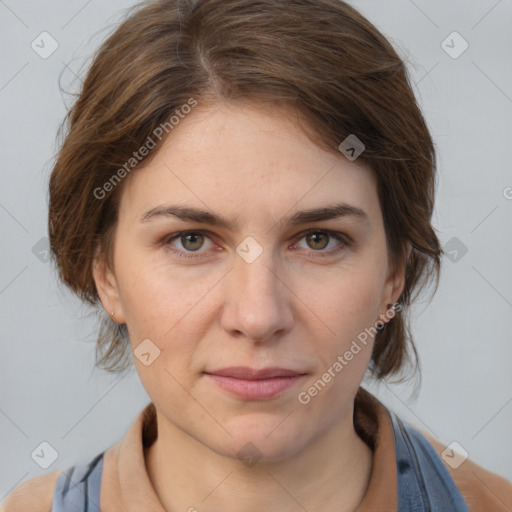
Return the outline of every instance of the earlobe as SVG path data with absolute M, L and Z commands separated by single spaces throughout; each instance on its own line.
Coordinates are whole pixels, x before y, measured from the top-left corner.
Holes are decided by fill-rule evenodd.
M 407 268 L 409 259 L 412 251 L 412 246 L 408 241 L 406 248 L 406 255 L 402 266 L 397 274 L 393 280 L 393 286 L 390 301 L 393 305 L 397 302 L 404 289 L 405 285 Z
M 390 276 L 388 281 L 386 284 L 386 292 L 384 295 L 379 321 L 387 322 L 386 318 L 390 318 L 388 312 L 392 307 L 393 305 L 397 303 L 399 298 L 403 292 L 405 285 L 407 266 L 412 249 L 411 243 L 407 243 L 406 256 L 402 266 L 396 273 L 394 276 Z M 394 312 L 391 316 L 391 319 L 394 315 Z
M 98 294 L 103 307 L 105 310 L 108 316 L 118 323 L 122 324 L 125 323 L 124 315 L 120 299 L 117 281 L 113 272 L 108 267 L 102 258 L 95 258 L 93 264 L 93 276 Z

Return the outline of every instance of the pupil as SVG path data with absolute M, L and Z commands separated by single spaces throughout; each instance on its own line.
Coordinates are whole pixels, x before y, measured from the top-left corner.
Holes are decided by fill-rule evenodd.
M 189 235 L 185 235 L 184 237 L 187 242 L 191 240 L 189 239 L 192 239 L 192 244 L 194 244 L 193 238 L 199 239 L 198 238 L 203 235 L 189 234 Z M 195 250 L 199 248 L 200 246 L 199 244 L 199 247 L 192 248 L 188 247 L 191 250 Z M 186 247 L 188 246 L 185 244 L 183 245 Z M 197 239 L 196 242 L 194 243 L 197 243 Z
M 316 233 L 311 235 L 314 241 L 313 242 L 314 244 L 318 243 L 317 237 L 323 237 L 326 235 L 322 233 Z M 322 247 L 319 248 L 324 248 L 325 246 L 325 242 Z

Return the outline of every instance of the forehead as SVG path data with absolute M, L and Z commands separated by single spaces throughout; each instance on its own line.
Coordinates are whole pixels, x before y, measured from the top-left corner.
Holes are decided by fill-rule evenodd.
M 300 209 L 313 208 L 323 204 L 346 202 L 367 211 L 370 216 L 379 214 L 375 175 L 369 167 L 360 161 L 350 161 L 338 152 L 329 152 L 316 146 L 305 134 L 297 123 L 296 113 L 288 107 L 238 103 L 211 105 L 207 108 L 197 107 L 177 124 L 149 163 L 132 172 L 123 192 L 121 207 L 139 211 L 172 202 L 176 202 L 217 211 L 231 211 L 238 216 L 258 212 L 280 217 L 296 206 Z

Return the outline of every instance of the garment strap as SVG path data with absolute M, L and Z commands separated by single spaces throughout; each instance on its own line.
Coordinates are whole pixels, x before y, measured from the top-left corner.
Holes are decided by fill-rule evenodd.
M 402 421 L 396 414 L 388 410 L 394 433 L 396 459 L 398 502 L 398 512 L 470 512 L 446 467 L 426 437 L 411 425 Z
M 100 498 L 101 478 L 103 466 L 103 452 L 98 455 L 88 464 L 73 466 L 63 471 L 59 476 L 54 490 L 52 507 L 51 512 L 100 512 Z

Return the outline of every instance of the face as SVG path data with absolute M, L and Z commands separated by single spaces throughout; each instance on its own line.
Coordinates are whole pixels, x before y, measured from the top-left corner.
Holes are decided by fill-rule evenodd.
M 247 104 L 229 104 L 201 109 L 200 105 L 179 123 L 151 162 L 128 176 L 121 199 L 111 272 L 96 264 L 94 274 L 102 303 L 108 312 L 114 311 L 116 321 L 126 323 L 138 373 L 159 414 L 170 424 L 219 453 L 231 457 L 249 441 L 270 459 L 286 458 L 305 447 L 348 416 L 371 355 L 373 341 L 371 334 L 363 344 L 360 334 L 373 327 L 400 294 L 403 284 L 401 277 L 388 278 L 386 241 L 374 174 L 361 163 L 318 148 L 295 126 L 293 113 L 282 107 L 270 109 Z M 214 377 L 208 374 L 229 367 L 293 369 L 300 376 L 269 379 L 255 383 L 238 381 L 237 392 L 222 386 L 236 384 L 237 379 Z

